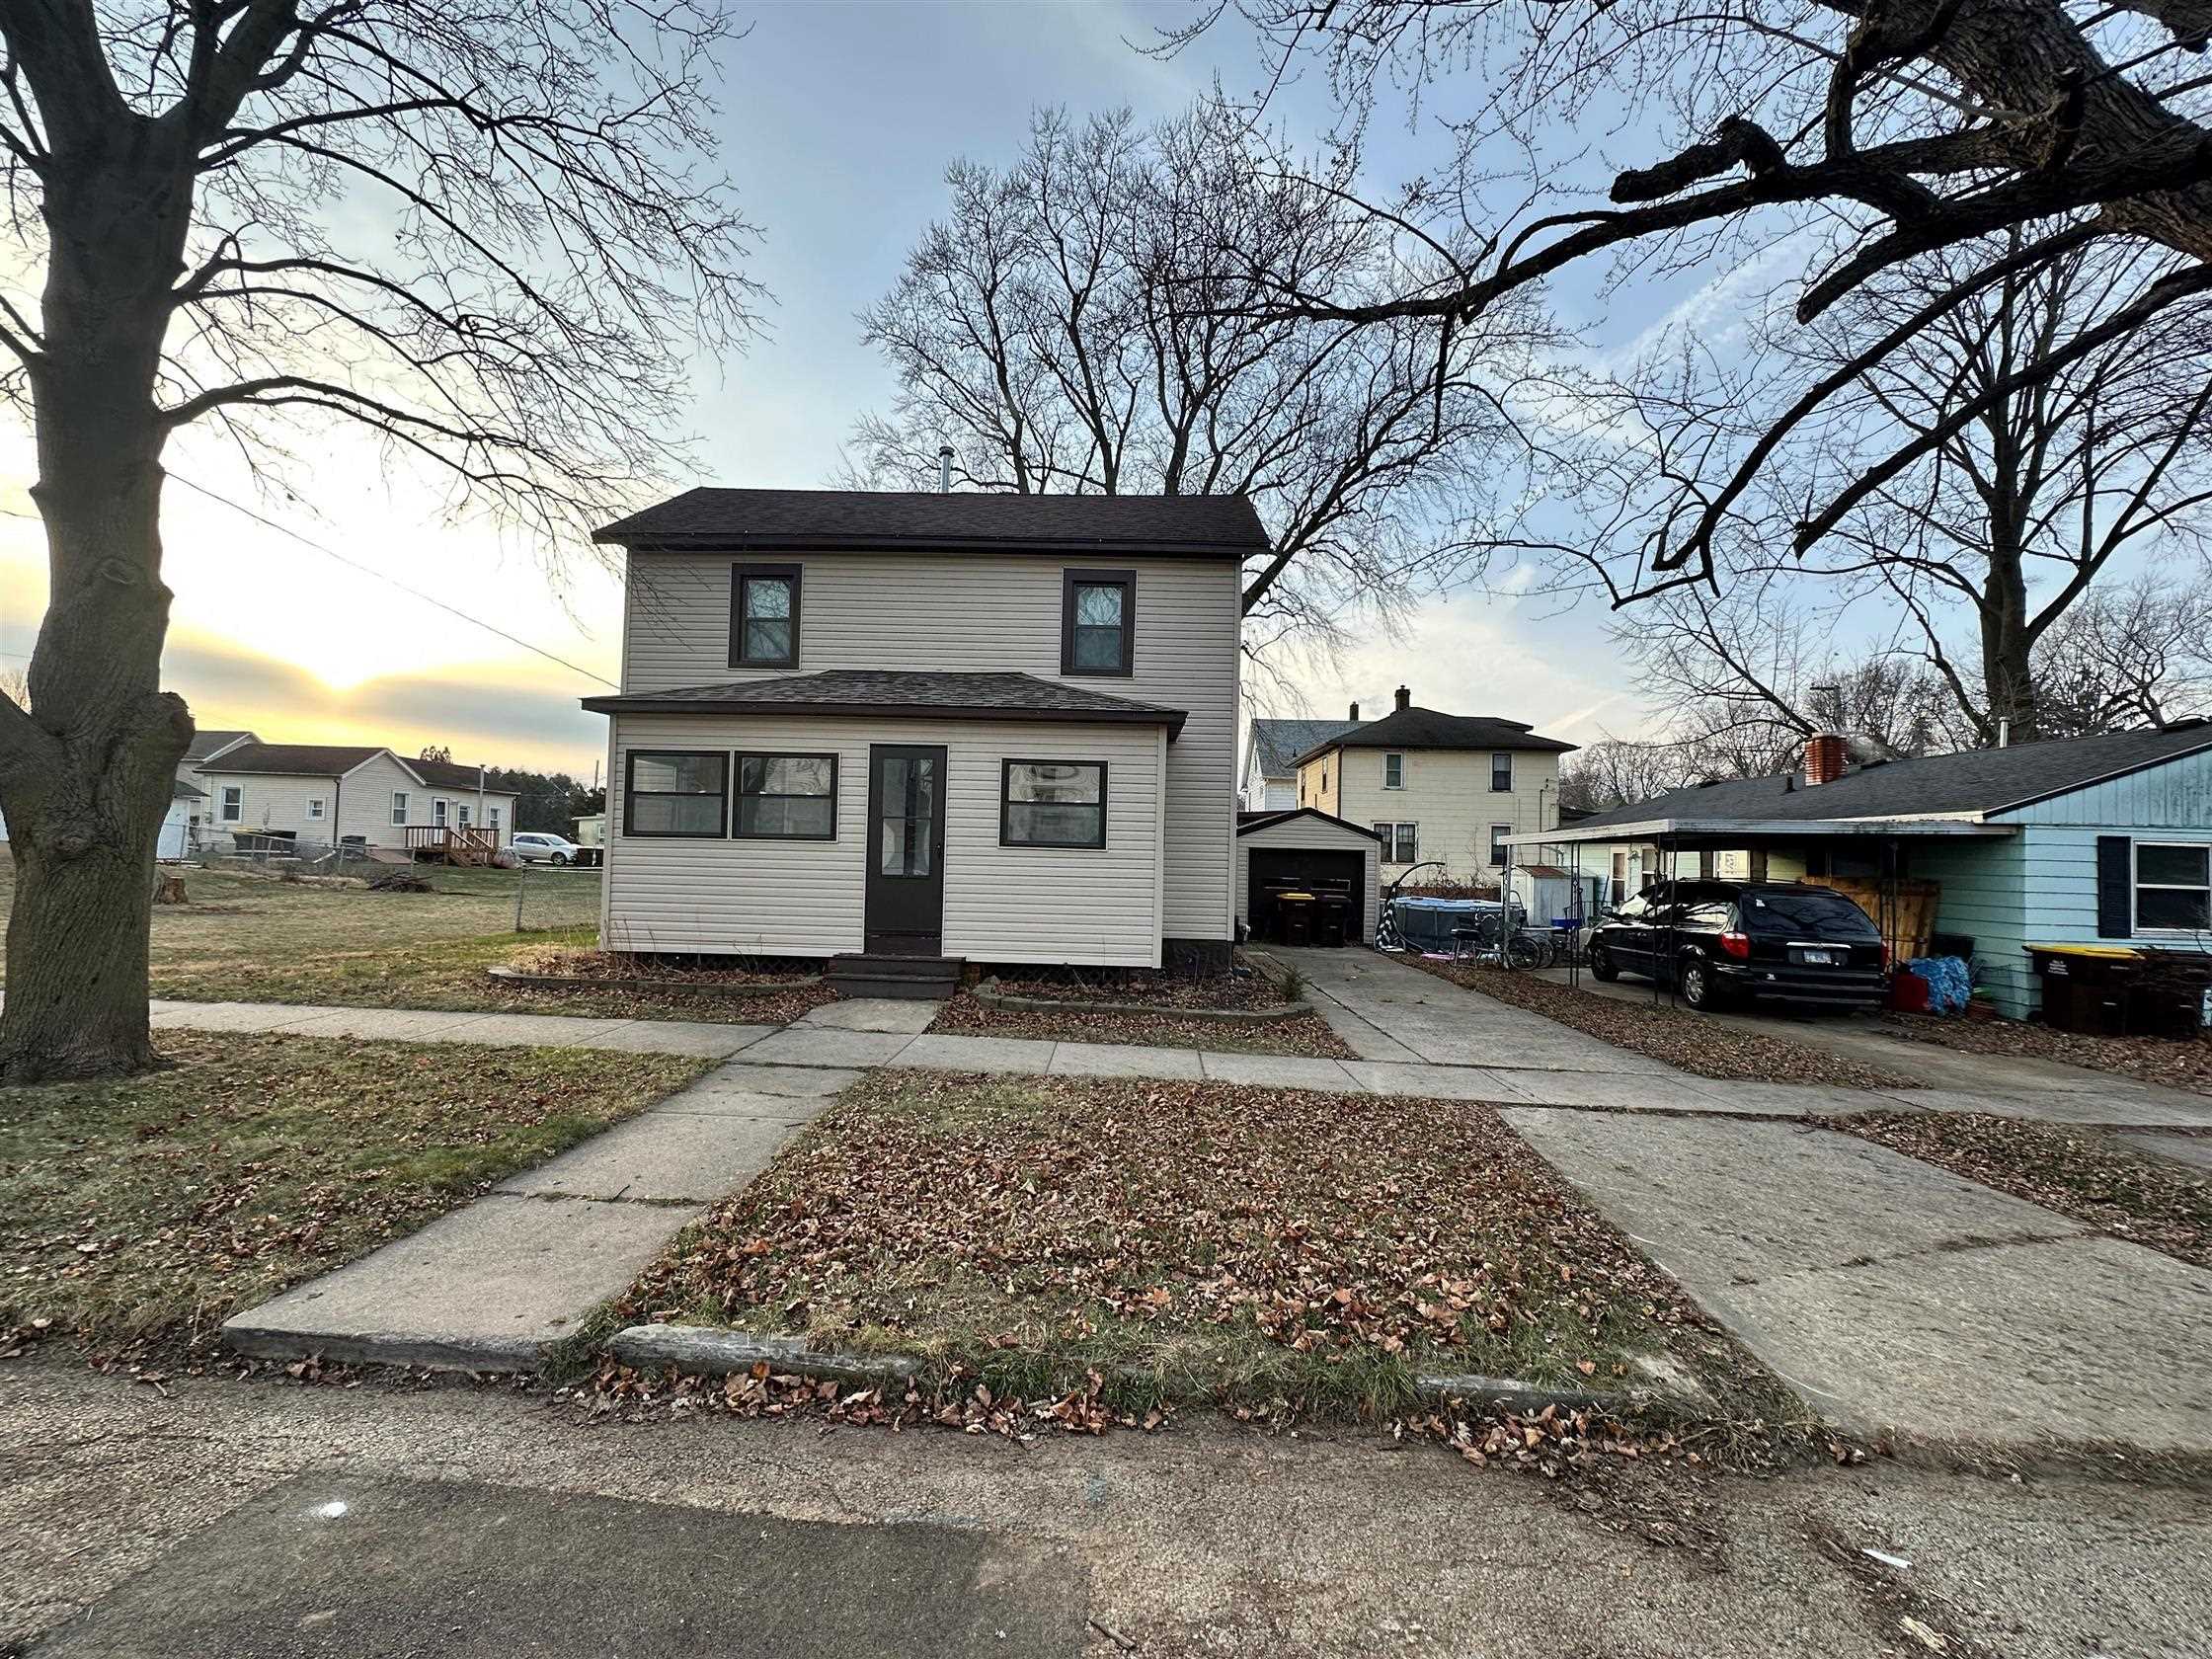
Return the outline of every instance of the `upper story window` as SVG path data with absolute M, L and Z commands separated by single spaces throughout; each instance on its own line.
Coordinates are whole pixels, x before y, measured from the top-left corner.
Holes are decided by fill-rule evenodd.
M 1063 574 L 1062 674 L 1133 675 L 1136 572 L 1069 570 Z
M 1401 789 L 1404 785 L 1404 754 L 1396 752 L 1386 752 L 1383 756 L 1383 777 L 1382 786 L 1387 789 Z
M 729 666 L 733 668 L 795 667 L 799 660 L 801 567 L 794 564 L 737 564 L 732 567 L 732 610 Z
M 1511 793 L 1514 787 L 1513 772 L 1513 754 L 1509 751 L 1498 751 L 1491 754 L 1491 778 L 1490 787 L 1492 792 Z

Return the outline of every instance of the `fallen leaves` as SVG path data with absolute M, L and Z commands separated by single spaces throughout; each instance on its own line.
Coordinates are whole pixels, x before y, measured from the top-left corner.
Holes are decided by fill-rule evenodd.
M 1121 1012 L 1032 1011 L 988 1008 L 964 992 L 949 999 L 929 1029 L 932 1033 L 1039 1039 L 1274 1054 L 1318 1058 L 1352 1059 L 1357 1055 L 1316 1013 L 1264 1022 L 1218 1022 L 1178 1016 L 1172 1009 L 1135 1004 Z
M 1891 1016 L 1880 1028 L 1885 1036 L 1933 1044 L 1964 1052 L 2043 1059 L 2135 1077 L 2151 1083 L 2212 1094 L 2212 1030 L 2190 1041 L 2146 1036 L 2112 1037 L 2064 1032 L 2037 1022 L 1995 1019 L 1984 1021 L 1899 1014 Z
M 1689 1008 L 1603 996 L 1527 973 L 1474 964 L 1434 961 L 1409 952 L 1396 960 L 1694 1074 L 1724 1080 L 1827 1083 L 1847 1087 L 1874 1089 L 1918 1087 L 1915 1079 L 1794 1041 L 1778 1033 L 1752 1032 L 1711 1019 Z

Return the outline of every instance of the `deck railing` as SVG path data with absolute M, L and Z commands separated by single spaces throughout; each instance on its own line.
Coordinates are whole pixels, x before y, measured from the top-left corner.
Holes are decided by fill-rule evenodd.
M 411 853 L 440 857 L 451 863 L 490 863 L 500 851 L 501 837 L 498 830 L 486 827 L 438 825 L 406 827 L 406 845 Z

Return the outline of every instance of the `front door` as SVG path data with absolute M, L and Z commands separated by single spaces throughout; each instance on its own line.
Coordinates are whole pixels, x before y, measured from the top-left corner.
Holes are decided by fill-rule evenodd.
M 872 954 L 933 956 L 942 955 L 943 887 L 942 854 L 944 833 L 946 750 L 940 747 L 872 746 L 870 750 L 864 925 L 865 949 Z

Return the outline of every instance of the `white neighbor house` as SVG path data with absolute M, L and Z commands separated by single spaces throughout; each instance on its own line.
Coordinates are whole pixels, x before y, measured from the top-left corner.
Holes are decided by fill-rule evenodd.
M 604 528 L 596 539 L 627 549 L 622 692 L 584 703 L 610 716 L 604 936 L 629 949 L 1128 966 L 1225 961 L 1231 941 L 1240 564 L 1268 546 L 1256 514 L 1242 498 L 698 490 Z
M 1352 703 L 1348 720 L 1329 720 L 1254 717 L 1248 730 L 1241 797 L 1242 809 L 1248 813 L 1293 811 L 1299 809 L 1297 757 L 1321 743 L 1359 725 L 1359 704 Z
M 482 772 L 474 766 L 403 757 L 386 748 L 247 743 L 225 749 L 200 764 L 198 785 L 209 798 L 199 806 L 203 841 L 241 833 L 289 836 L 303 845 L 334 845 L 350 839 L 361 846 L 400 850 L 410 846 L 409 829 L 474 828 L 496 835 L 503 846 L 513 830 L 514 794 L 482 787 Z

